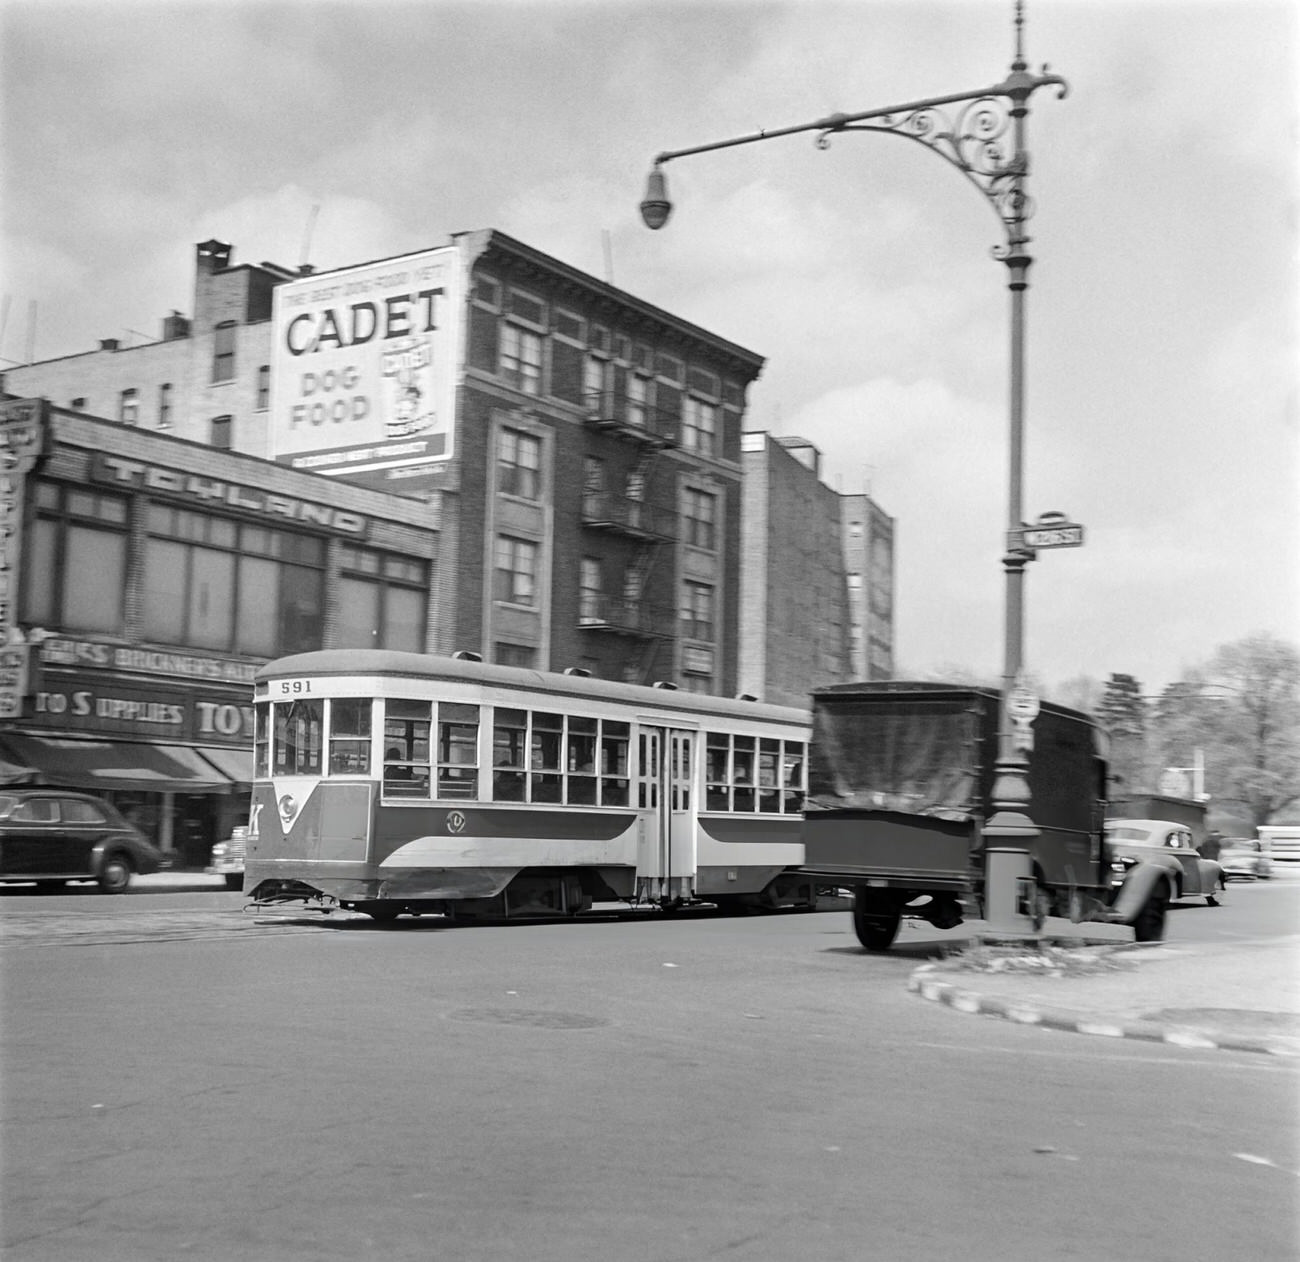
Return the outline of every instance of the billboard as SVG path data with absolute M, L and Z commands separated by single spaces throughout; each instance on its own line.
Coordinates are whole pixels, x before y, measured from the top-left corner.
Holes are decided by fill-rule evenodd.
M 462 294 L 460 251 L 453 245 L 302 278 L 279 286 L 274 291 L 270 410 L 270 449 L 273 459 L 292 468 L 341 477 L 394 493 L 414 493 L 435 483 L 434 471 L 452 456 Z

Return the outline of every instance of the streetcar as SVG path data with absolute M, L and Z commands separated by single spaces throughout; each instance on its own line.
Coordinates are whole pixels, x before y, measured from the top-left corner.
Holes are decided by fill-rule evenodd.
M 438 914 L 461 919 L 577 915 L 601 902 L 673 909 L 704 903 L 727 907 L 814 907 L 817 889 L 802 865 L 801 827 L 809 732 L 808 713 L 751 699 L 708 697 L 662 685 L 642 686 L 598 679 L 579 669 L 553 673 L 481 662 L 473 653 L 442 656 L 382 650 L 324 650 L 285 657 L 260 668 L 255 677 L 254 777 L 243 885 L 255 907 L 297 902 L 326 912 L 340 907 L 386 921 L 403 914 Z

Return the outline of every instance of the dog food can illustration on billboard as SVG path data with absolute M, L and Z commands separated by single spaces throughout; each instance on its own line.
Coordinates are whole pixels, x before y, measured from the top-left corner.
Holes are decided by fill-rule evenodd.
M 458 246 L 448 246 L 327 272 L 317 272 L 277 286 L 273 295 L 274 342 L 270 381 L 268 448 L 276 462 L 401 494 L 423 495 L 442 484 L 442 469 L 454 455 L 457 372 L 464 284 Z
M 385 413 L 386 434 L 389 439 L 407 438 L 435 428 L 437 422 L 432 376 L 432 344 L 429 338 L 410 337 L 384 349 L 381 370 L 385 388 L 383 397 Z

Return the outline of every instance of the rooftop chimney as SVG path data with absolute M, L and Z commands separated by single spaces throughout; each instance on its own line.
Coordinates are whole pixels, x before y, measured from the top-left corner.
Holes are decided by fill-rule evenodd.
M 162 341 L 166 342 L 186 338 L 190 333 L 190 321 L 178 311 L 174 310 L 162 322 Z
M 116 338 L 100 339 L 100 349 L 106 351 L 113 352 L 118 350 L 120 344 L 120 340 Z
M 215 239 L 211 239 L 196 245 L 198 269 L 213 272 L 228 267 L 233 253 L 233 246 Z

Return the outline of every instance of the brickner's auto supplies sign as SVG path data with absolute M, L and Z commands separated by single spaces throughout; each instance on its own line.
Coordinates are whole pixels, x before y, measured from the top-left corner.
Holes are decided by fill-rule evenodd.
M 395 493 L 411 491 L 431 467 L 447 460 L 453 453 L 455 391 L 461 303 L 460 254 L 454 245 L 305 278 L 276 287 L 273 302 L 274 345 L 271 382 L 271 453 L 277 461 L 299 469 L 343 477 Z

